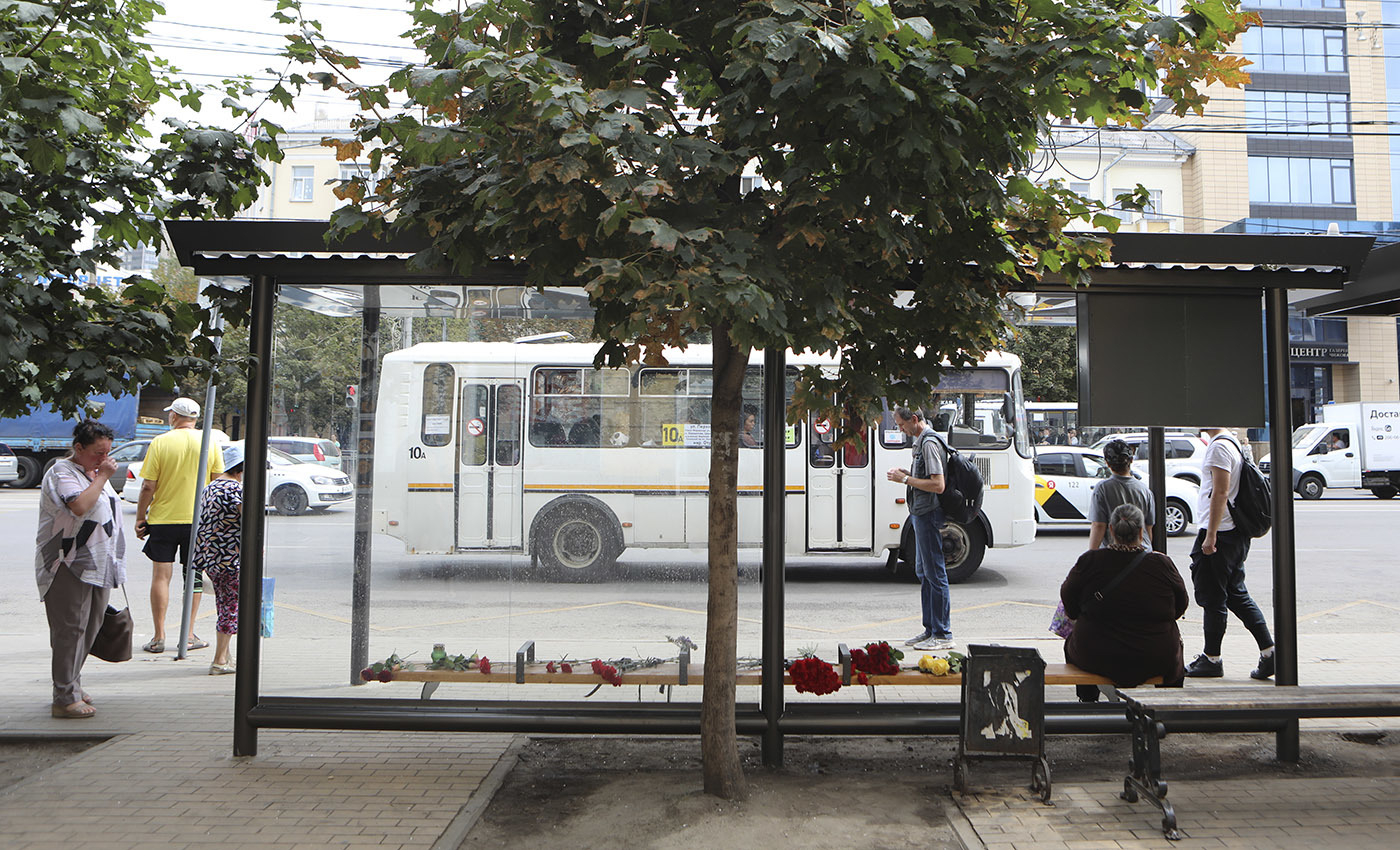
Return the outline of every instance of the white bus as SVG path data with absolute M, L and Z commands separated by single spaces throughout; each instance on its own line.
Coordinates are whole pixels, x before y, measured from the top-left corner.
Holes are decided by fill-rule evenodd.
M 583 580 L 605 576 L 626 548 L 697 548 L 706 545 L 711 380 L 710 347 L 702 344 L 667 353 L 668 365 L 595 370 L 596 343 L 437 342 L 418 345 L 384 356 L 376 421 L 374 496 L 375 529 L 400 539 L 412 553 L 513 552 L 527 554 L 555 578 Z M 786 428 L 786 541 L 789 554 L 842 553 L 870 556 L 886 553 L 890 570 L 912 576 L 912 541 L 902 487 L 886 480 L 888 468 L 909 466 L 911 450 L 888 409 L 875 429 L 865 428 L 865 450 L 849 444 L 833 450 L 837 427 L 815 415 Z M 935 427 L 978 464 L 986 483 L 983 515 L 967 527 L 948 522 L 944 545 L 951 581 L 965 580 L 981 565 L 986 547 L 1024 546 L 1035 538 L 1034 483 L 1022 401 L 1019 358 L 995 353 L 973 369 L 949 369 L 928 409 Z M 741 547 L 760 546 L 762 511 L 762 353 L 754 352 L 745 381 L 738 479 L 738 534 Z M 789 394 L 799 365 L 834 364 L 834 359 L 805 354 L 789 356 Z

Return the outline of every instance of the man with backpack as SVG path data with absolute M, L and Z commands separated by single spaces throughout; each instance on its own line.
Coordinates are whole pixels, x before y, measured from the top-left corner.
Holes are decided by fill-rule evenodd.
M 923 631 L 904 643 L 918 650 L 945 651 L 954 647 L 951 630 L 949 587 L 941 537 L 944 514 L 939 496 L 946 488 L 945 472 L 946 462 L 941 442 L 919 412 L 899 406 L 894 413 L 899 430 L 913 440 L 913 458 L 910 469 L 895 468 L 888 471 L 887 479 L 907 486 L 906 500 L 914 533 L 914 553 L 915 573 L 920 582 Z
M 1221 648 L 1230 612 L 1239 618 L 1253 635 L 1260 650 L 1258 666 L 1249 675 L 1256 679 L 1269 679 L 1275 671 L 1274 643 L 1266 619 L 1246 588 L 1244 565 L 1250 546 L 1251 534 L 1236 525 L 1231 510 L 1238 498 L 1246 461 L 1240 444 L 1222 428 L 1203 429 L 1210 442 L 1203 458 L 1203 479 L 1200 488 L 1197 515 L 1205 518 L 1191 553 L 1191 572 L 1196 603 L 1202 608 L 1204 651 L 1187 667 L 1186 677 L 1223 677 Z

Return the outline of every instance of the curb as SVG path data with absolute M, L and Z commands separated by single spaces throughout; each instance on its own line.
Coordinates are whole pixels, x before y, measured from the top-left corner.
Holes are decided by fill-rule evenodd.
M 962 849 L 963 850 L 985 850 L 986 846 L 981 840 L 973 824 L 963 811 L 954 797 L 945 806 L 945 817 Z
M 517 736 L 502 754 L 475 791 L 432 845 L 430 850 L 458 850 L 510 773 L 527 741 L 524 736 Z

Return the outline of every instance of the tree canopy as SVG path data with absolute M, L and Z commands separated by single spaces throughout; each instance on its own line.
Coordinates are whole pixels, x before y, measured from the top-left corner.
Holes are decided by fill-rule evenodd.
M 159 105 L 198 109 L 205 92 L 178 80 L 170 67 L 143 43 L 149 22 L 164 9 L 157 0 L 35 2 L 0 0 L 0 302 L 0 415 L 17 415 L 48 401 L 73 414 L 93 392 L 121 394 L 147 382 L 171 386 L 178 374 L 200 365 L 213 353 L 209 337 L 195 334 L 208 319 L 207 308 L 170 297 L 160 285 L 136 278 L 113 290 L 84 282 L 102 267 L 119 267 L 122 250 L 162 242 L 161 220 L 168 217 L 230 217 L 253 202 L 266 177 L 256 158 L 278 158 L 273 125 L 257 121 L 258 136 L 169 119 L 158 136 L 148 127 Z M 236 98 L 245 87 L 230 83 L 221 104 L 236 116 L 249 115 Z M 233 292 L 217 292 L 235 323 L 244 311 Z
M 1056 273 L 1076 282 L 1104 255 L 1104 243 L 1064 232 L 1074 217 L 1094 217 L 1093 204 L 1057 186 L 1040 187 L 1021 175 L 1047 119 L 1140 125 L 1153 107 L 1151 88 L 1176 112 L 1201 109 L 1200 80 L 1239 81 L 1241 59 L 1219 53 L 1244 24 L 1234 0 L 1187 0 L 1183 18 L 1164 16 L 1149 0 L 960 0 L 685 2 L 642 0 L 491 0 L 440 12 L 427 0 L 413 0 L 414 37 L 427 58 L 394 74 L 388 87 L 360 87 L 344 72 L 316 77 L 328 88 L 341 88 L 367 110 L 354 137 L 335 141 L 342 159 L 367 153 L 380 178 L 348 180 L 338 190 L 356 203 L 333 218 L 339 230 L 416 228 L 433 237 L 428 263 L 445 258 L 464 272 L 498 257 L 521 260 L 533 285 L 582 284 L 595 308 L 601 361 L 654 360 L 705 328 L 713 332 L 714 370 L 710 504 L 710 600 L 702 723 L 706 790 L 728 797 L 743 793 L 733 741 L 734 479 L 741 376 L 750 349 L 775 346 L 835 353 L 842 364 L 837 375 L 809 374 L 799 405 L 829 407 L 838 396 L 869 410 L 881 398 L 910 401 L 926 395 L 944 363 L 969 364 L 1002 339 L 1002 295 Z M 351 69 L 356 61 L 316 42 L 315 28 L 302 25 L 291 38 L 293 55 Z M 298 3 L 281 0 L 289 20 L 297 19 Z

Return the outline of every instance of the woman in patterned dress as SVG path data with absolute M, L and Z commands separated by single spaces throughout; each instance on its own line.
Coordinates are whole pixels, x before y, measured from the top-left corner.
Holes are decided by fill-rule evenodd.
M 202 569 L 215 589 L 217 616 L 215 652 L 208 675 L 232 674 L 237 670 L 230 653 L 231 636 L 237 633 L 239 598 L 239 573 L 241 553 L 241 522 L 243 495 L 244 450 L 242 444 L 232 444 L 223 449 L 224 472 L 215 477 L 204 490 L 193 559 L 196 569 Z
M 52 651 L 53 717 L 63 719 L 84 719 L 96 716 L 91 699 L 81 686 L 80 673 L 106 614 L 110 590 L 125 582 L 125 534 L 118 497 L 108 482 L 118 466 L 109 456 L 114 434 L 107 425 L 87 419 L 74 428 L 71 455 L 55 462 L 42 478 L 35 564 L 38 589 L 46 609 Z

